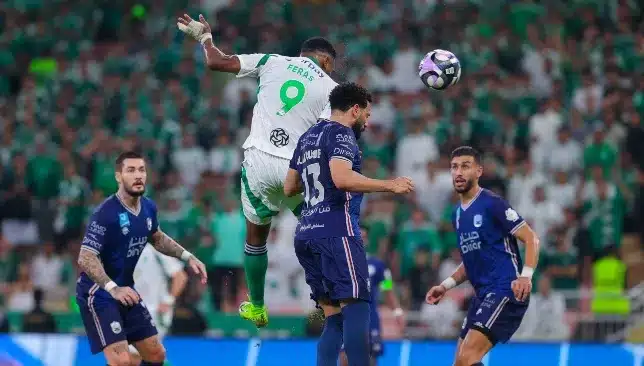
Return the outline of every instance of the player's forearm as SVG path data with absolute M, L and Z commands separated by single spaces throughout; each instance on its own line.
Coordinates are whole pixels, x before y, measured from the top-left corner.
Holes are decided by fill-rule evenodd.
M 90 251 L 81 249 L 79 255 L 78 260 L 78 264 L 82 271 L 86 273 L 90 279 L 100 286 L 101 288 L 105 288 L 108 283 L 112 281 L 105 271 L 102 263 L 98 256 Z
M 390 290 L 385 292 L 385 302 L 389 308 L 396 312 L 397 309 L 401 309 L 400 304 L 396 295 L 394 291 Z
M 183 291 L 187 283 L 188 279 L 186 274 L 183 270 L 178 272 L 173 275 L 170 287 L 170 296 L 175 299 L 179 297 Z
M 369 193 L 378 192 L 387 192 L 391 191 L 391 181 L 387 180 L 381 180 L 369 178 L 352 170 L 347 170 L 347 171 L 331 176 L 336 187 L 341 190 L 351 192 Z
M 514 236 L 525 244 L 525 259 L 524 268 L 522 272 L 522 276 L 527 277 L 531 277 L 538 264 L 539 250 L 540 241 L 536 233 L 532 230 L 528 224 L 524 224 L 523 226 L 518 229 L 515 233 Z
M 171 257 L 183 259 L 182 256 L 186 250 L 179 244 L 173 239 L 163 232 L 159 230 L 152 237 L 151 243 L 157 251 L 163 254 Z
M 463 263 L 461 263 L 453 273 L 451 276 L 444 280 L 441 284 L 443 286 L 448 290 L 455 287 L 459 285 L 467 280 L 467 275 Z
M 233 55 L 227 55 L 214 45 L 213 39 L 209 39 L 204 42 L 203 46 L 205 61 L 209 69 L 217 71 L 233 73 L 239 73 L 240 69 L 240 63 L 238 58 Z
M 284 184 L 284 192 L 287 197 L 291 197 L 302 192 L 303 191 L 303 187 L 297 171 L 289 168 Z

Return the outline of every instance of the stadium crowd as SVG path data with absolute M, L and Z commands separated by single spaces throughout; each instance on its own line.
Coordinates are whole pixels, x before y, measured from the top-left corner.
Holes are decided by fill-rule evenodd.
M 369 129 L 362 139 L 365 176 L 408 175 L 416 181 L 417 193 L 400 201 L 386 194 L 366 196 L 362 218 L 369 231 L 369 251 L 386 259 L 393 272 L 406 309 L 418 310 L 430 327 L 420 330 L 436 337 L 452 337 L 460 326 L 458 310 L 467 296 L 466 288 L 435 308 L 423 306 L 426 289 L 447 277 L 459 262 L 458 241 L 451 228 L 450 211 L 456 201 L 449 172 L 449 152 L 458 145 L 469 144 L 485 153 L 483 186 L 506 196 L 542 238 L 542 252 L 535 284 L 534 306 L 544 305 L 563 320 L 565 310 L 588 311 L 578 299 L 560 295 L 593 287 L 603 269 L 593 265 L 603 258 L 614 258 L 616 267 L 627 273 L 624 290 L 643 280 L 644 207 L 644 9 L 634 1 L 545 1 L 371 0 L 355 2 L 307 1 L 120 1 L 100 2 L 12 0 L 0 4 L 0 308 L 10 312 L 30 312 L 36 307 L 34 289 L 43 290 L 45 308 L 54 312 L 69 311 L 77 271 L 75 263 L 80 237 L 92 208 L 116 190 L 113 162 L 119 150 L 139 148 L 147 155 L 150 168 L 148 191 L 160 205 L 161 228 L 206 262 L 210 273 L 209 289 L 193 283 L 183 302 L 200 304 L 201 310 L 236 312 L 238 300 L 245 296 L 242 273 L 245 223 L 239 204 L 241 145 L 248 133 L 257 81 L 213 73 L 203 67 L 201 46 L 182 37 L 175 27 L 176 15 L 203 13 L 213 26 L 216 44 L 229 53 L 296 53 L 302 40 L 320 34 L 333 41 L 341 55 L 336 80 L 353 80 L 369 87 L 375 97 Z M 301 312 L 312 307 L 291 247 L 295 218 L 289 213 L 280 215 L 270 240 L 267 304 L 272 311 Z M 435 48 L 449 49 L 459 57 L 464 71 L 460 83 L 443 92 L 428 91 L 417 77 L 417 66 L 424 53 Z M 569 337 L 568 330 L 539 329 L 549 322 L 527 322 L 527 337 Z

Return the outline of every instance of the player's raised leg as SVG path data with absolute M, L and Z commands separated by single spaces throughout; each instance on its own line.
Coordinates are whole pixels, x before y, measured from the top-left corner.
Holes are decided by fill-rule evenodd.
M 270 230 L 272 218 L 279 213 L 279 207 L 268 200 L 267 195 L 262 188 L 268 186 L 270 167 L 266 160 L 262 161 L 262 158 L 270 159 L 267 155 L 255 149 L 245 150 L 245 160 L 242 168 L 241 189 L 242 208 L 246 219 L 246 242 L 244 252 L 244 268 L 250 300 L 242 303 L 239 308 L 240 316 L 245 319 L 252 321 L 257 327 L 264 327 L 268 322 L 268 314 L 264 302 L 264 290 L 266 273 L 268 268 L 268 257 L 266 243 Z

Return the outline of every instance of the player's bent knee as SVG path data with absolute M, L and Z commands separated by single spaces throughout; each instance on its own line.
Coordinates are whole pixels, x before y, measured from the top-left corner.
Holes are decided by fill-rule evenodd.
M 329 299 L 319 299 L 318 301 L 318 305 L 322 308 L 325 318 L 328 317 L 341 313 L 341 309 L 339 305 L 331 300 Z
M 106 359 L 108 365 L 113 366 L 130 366 L 131 360 L 127 342 L 123 341 L 109 345 L 103 349 L 103 353 Z
M 166 358 L 166 353 L 165 349 L 163 345 L 159 344 L 159 346 L 152 349 L 147 352 L 143 358 L 144 361 L 159 363 L 165 362 Z

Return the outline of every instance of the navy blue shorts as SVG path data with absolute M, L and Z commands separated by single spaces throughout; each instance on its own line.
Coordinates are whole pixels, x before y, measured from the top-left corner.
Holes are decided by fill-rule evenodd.
M 475 296 L 472 298 L 467 315 L 463 322 L 460 338 L 464 339 L 470 329 L 474 329 L 484 333 L 493 345 L 499 342 L 504 343 L 509 340 L 519 327 L 528 307 L 529 299 L 524 302 L 517 301 L 511 293 L 507 294 L 495 293 L 489 292 L 482 298 Z
M 96 354 L 102 352 L 105 347 L 118 342 L 125 341 L 132 343 L 146 339 L 158 333 L 152 317 L 142 301 L 133 306 L 124 306 L 115 300 L 97 285 L 93 285 L 88 291 L 82 291 L 80 283 L 76 298 L 79 306 L 82 319 L 90 345 L 91 353 Z
M 317 303 L 322 299 L 337 303 L 342 300 L 349 299 L 359 299 L 369 302 L 370 296 L 368 267 L 364 246 L 360 237 L 334 237 L 317 239 L 295 241 L 295 251 L 298 259 L 305 272 L 305 278 L 312 291 L 311 298 Z

